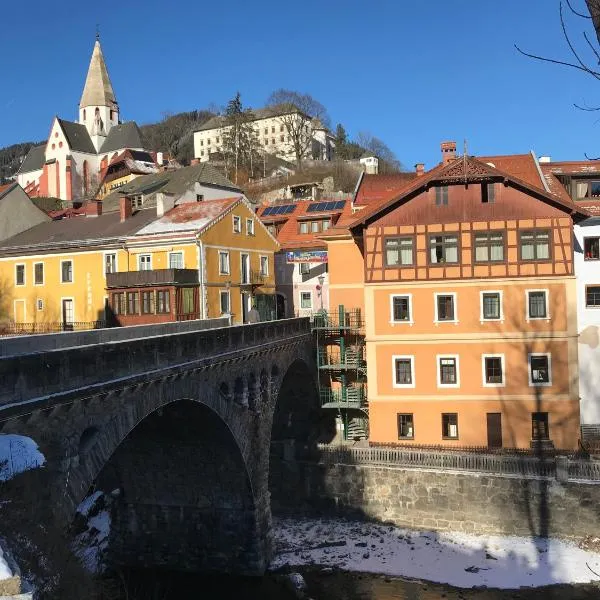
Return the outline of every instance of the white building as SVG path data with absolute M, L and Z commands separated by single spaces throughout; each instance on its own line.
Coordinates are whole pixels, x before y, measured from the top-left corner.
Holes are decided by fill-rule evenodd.
M 257 151 L 261 153 L 266 152 L 288 161 L 295 161 L 295 155 L 293 143 L 286 124 L 292 122 L 294 131 L 300 126 L 305 126 L 310 139 L 304 158 L 319 160 L 332 160 L 335 146 L 334 137 L 318 119 L 310 119 L 298 111 L 294 112 L 284 111 L 270 107 L 254 111 L 255 117 L 253 125 L 257 142 Z M 225 120 L 221 115 L 212 118 L 194 133 L 194 157 L 203 162 L 210 160 L 211 154 L 223 152 L 223 135 L 230 126 L 224 126 Z
M 31 149 L 20 168 L 16 179 L 30 197 L 54 197 L 69 201 L 79 201 L 93 196 L 100 182 L 101 174 L 114 157 L 125 150 L 143 150 L 140 131 L 135 122 L 120 123 L 119 109 L 108 73 L 99 40 L 96 39 L 79 107 L 79 118 L 77 123 L 55 117 L 46 143 Z

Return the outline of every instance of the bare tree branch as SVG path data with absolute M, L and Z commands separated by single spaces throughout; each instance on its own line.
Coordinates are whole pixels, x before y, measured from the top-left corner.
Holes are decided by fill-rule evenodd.
M 566 27 L 564 20 L 563 9 L 563 5 L 562 0 L 559 4 L 559 8 L 560 20 L 563 33 L 565 39 L 572 53 L 582 68 L 597 79 L 600 79 L 600 74 L 593 71 L 585 64 L 579 56 L 570 40 Z
M 595 77 L 600 78 L 600 72 L 593 71 L 588 68 L 584 68 L 578 65 L 564 61 L 562 61 L 541 56 L 532 54 L 524 51 L 515 44 L 514 45 L 518 52 L 527 57 L 542 61 L 560 65 L 569 67 L 577 69 L 594 75 Z
M 577 16 L 584 18 L 590 19 L 593 18 L 589 15 L 586 15 L 577 11 L 572 7 L 571 2 L 570 0 L 565 0 L 571 12 Z

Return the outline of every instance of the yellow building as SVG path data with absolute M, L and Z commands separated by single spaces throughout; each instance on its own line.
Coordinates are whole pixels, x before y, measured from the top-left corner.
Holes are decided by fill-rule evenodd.
M 0 243 L 0 288 L 10 319 L 16 324 L 36 324 L 37 330 L 87 328 L 102 325 L 113 317 L 119 324 L 145 323 L 195 318 L 211 318 L 231 313 L 233 322 L 243 322 L 253 304 L 258 305 L 262 318 L 270 318 L 269 301 L 275 290 L 273 256 L 280 246 L 260 222 L 246 198 L 239 196 L 217 200 L 182 203 L 161 214 L 164 203 L 135 210 L 129 197 L 122 197 L 118 211 L 102 214 L 100 202 L 89 205 L 88 216 L 43 223 Z M 196 289 L 194 293 L 178 293 L 180 289 Z

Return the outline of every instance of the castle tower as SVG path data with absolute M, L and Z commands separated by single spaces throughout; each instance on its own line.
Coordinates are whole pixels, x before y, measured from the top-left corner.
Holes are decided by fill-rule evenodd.
M 99 37 L 97 36 L 92 55 L 82 96 L 79 107 L 79 122 L 85 125 L 89 133 L 95 148 L 98 151 L 112 127 L 119 124 L 119 111 L 102 52 Z

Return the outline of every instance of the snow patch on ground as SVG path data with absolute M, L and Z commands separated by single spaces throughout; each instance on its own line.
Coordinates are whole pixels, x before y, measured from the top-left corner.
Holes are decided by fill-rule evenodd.
M 480 586 L 513 590 L 522 586 L 534 587 L 564 583 L 588 583 L 599 579 L 592 571 L 600 574 L 600 553 L 582 549 L 572 543 L 563 540 L 491 535 L 480 536 L 458 533 L 445 533 L 408 530 L 380 524 L 329 519 L 293 519 L 273 518 L 273 529 L 275 544 L 275 557 L 270 568 L 275 569 L 287 566 L 321 565 L 346 570 L 415 578 L 465 588 Z
M 76 512 L 84 522 L 82 529 L 75 538 L 74 545 L 75 550 L 85 566 L 91 573 L 98 573 L 102 571 L 104 553 L 107 549 L 111 522 L 109 508 L 110 501 L 108 496 L 99 490 L 85 498 L 78 507 Z
M 10 579 L 13 575 L 13 574 L 6 560 L 2 547 L 0 545 L 0 580 Z
M 45 458 L 38 448 L 37 444 L 30 438 L 24 436 L 12 434 L 0 434 L 0 481 L 7 481 L 19 473 L 42 466 L 45 462 Z

